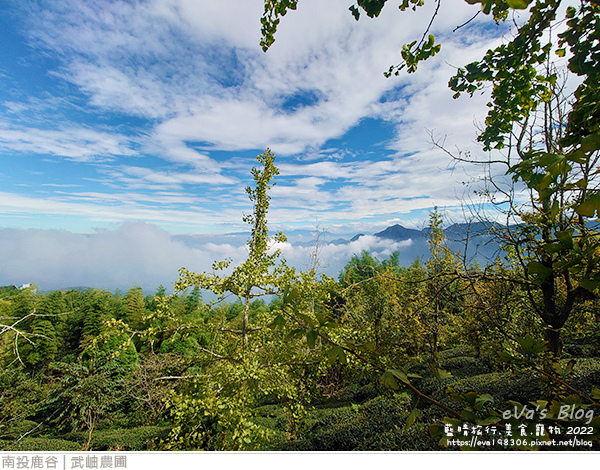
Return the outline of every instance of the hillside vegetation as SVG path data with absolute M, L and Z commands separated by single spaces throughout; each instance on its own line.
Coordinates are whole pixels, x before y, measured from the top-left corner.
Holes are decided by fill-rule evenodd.
M 172 296 L 162 287 L 147 297 L 138 286 L 123 294 L 90 289 L 37 294 L 34 288 L 3 287 L 0 293 L 1 334 L 0 339 L 0 448 L 4 450 L 371 450 L 520 449 L 599 450 L 600 316 L 596 285 L 579 281 L 587 293 L 570 300 L 570 287 L 557 267 L 553 279 L 554 305 L 568 312 L 561 328 L 553 328 L 553 318 L 539 305 L 547 305 L 547 273 L 538 270 L 533 253 L 508 251 L 506 257 L 484 268 L 464 264 L 464 258 L 448 249 L 439 213 L 431 212 L 429 232 L 430 257 L 406 267 L 399 266 L 397 254 L 381 261 L 364 252 L 351 258 L 337 280 L 317 275 L 318 245 L 314 252 L 313 269 L 299 273 L 283 261 L 276 245 L 286 240 L 284 234 L 268 235 L 268 192 L 278 171 L 269 150 L 257 159 L 263 166 L 253 170 L 255 186 L 247 191 L 255 210 L 244 219 L 250 226 L 247 260 L 233 268 L 228 261 L 215 262 L 211 272 L 198 273 L 182 267 Z M 225 300 L 205 304 L 201 293 L 208 289 Z M 573 246 L 591 245 L 591 240 L 578 239 Z M 531 260 L 524 271 L 522 261 L 526 254 Z M 273 296 L 268 304 L 260 297 Z M 452 441 L 466 435 L 463 443 Z

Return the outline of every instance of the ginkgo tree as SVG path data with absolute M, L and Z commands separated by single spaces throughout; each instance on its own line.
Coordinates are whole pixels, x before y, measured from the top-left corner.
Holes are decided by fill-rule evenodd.
M 215 262 L 211 273 L 198 273 L 185 268 L 181 269 L 173 297 L 191 287 L 212 291 L 221 298 L 231 294 L 242 301 L 241 326 L 238 318 L 228 319 L 227 312 L 217 305 L 206 315 L 207 323 L 198 325 L 180 325 L 177 329 L 181 331 L 192 328 L 205 329 L 207 344 L 197 346 L 190 352 L 194 358 L 186 376 L 165 378 L 186 380 L 187 385 L 172 395 L 169 405 L 175 424 L 165 449 L 237 450 L 258 448 L 268 436 L 252 419 L 253 411 L 259 401 L 267 397 L 274 398 L 289 410 L 291 433 L 295 424 L 303 415 L 303 405 L 311 396 L 307 391 L 319 375 L 321 359 L 314 341 L 307 346 L 283 320 L 281 309 L 260 308 L 253 311 L 252 305 L 258 296 L 282 294 L 292 284 L 310 293 L 313 301 L 327 295 L 323 284 L 315 281 L 313 276 L 297 275 L 293 268 L 288 267 L 276 245 L 286 241 L 284 234 L 269 235 L 267 220 L 270 198 L 268 192 L 278 171 L 274 163 L 275 155 L 268 149 L 256 158 L 261 166 L 252 170 L 255 185 L 245 190 L 253 205 L 253 212 L 242 219 L 250 225 L 251 231 L 247 245 L 248 257 L 237 266 L 230 268 L 231 260 Z M 170 316 L 168 297 L 157 315 Z
M 240 335 L 244 346 L 248 345 L 248 335 L 255 329 L 249 325 L 249 310 L 252 299 L 269 294 L 277 294 L 283 281 L 292 277 L 294 273 L 281 258 L 280 249 L 269 250 L 272 246 L 286 241 L 285 235 L 280 232 L 271 238 L 268 231 L 267 218 L 270 197 L 268 191 L 272 185 L 272 178 L 280 173 L 274 163 L 275 156 L 268 148 L 265 153 L 258 156 L 257 161 L 263 165 L 263 169 L 253 168 L 252 173 L 256 187 L 247 187 L 246 192 L 253 205 L 253 213 L 242 217 L 251 227 L 251 234 L 247 244 L 248 258 L 233 269 L 231 275 L 221 276 L 215 273 L 195 273 L 183 267 L 180 271 L 180 276 L 175 286 L 175 291 L 182 291 L 192 286 L 211 291 L 218 295 L 229 293 L 243 300 L 243 320 L 241 330 L 228 330 L 234 334 Z M 219 272 L 229 268 L 232 260 L 227 260 L 213 263 L 213 270 Z
M 514 184 L 526 188 L 519 192 L 514 185 L 508 192 L 492 182 L 490 194 L 501 194 L 505 200 L 507 226 L 502 238 L 505 245 L 515 254 L 521 274 L 515 281 L 525 288 L 530 307 L 546 326 L 544 338 L 554 355 L 561 355 L 561 331 L 577 304 L 597 297 L 600 284 L 600 249 L 599 234 L 594 219 L 600 209 L 599 176 L 600 138 L 598 89 L 600 21 L 598 4 L 583 1 L 579 8 L 571 7 L 566 8 L 566 28 L 557 37 L 548 33 L 556 26 L 561 1 L 549 0 L 533 4 L 530 18 L 519 30 L 519 34 L 510 42 L 487 52 L 483 59 L 461 70 L 449 83 L 458 98 L 462 93 L 472 94 L 487 83 L 492 90 L 485 126 L 478 139 L 482 144 L 484 151 L 494 151 L 501 158 L 493 157 L 497 162 L 503 162 Z M 581 82 L 572 96 L 565 94 L 564 79 L 576 74 Z M 557 66 L 554 59 L 568 54 L 568 68 Z M 524 204 L 520 199 L 522 193 L 529 194 Z
M 600 0 L 582 0 L 577 7 L 558 0 L 466 0 L 468 4 L 479 5 L 481 11 L 497 23 L 506 21 L 514 10 L 527 10 L 513 37 L 487 52 L 482 58 L 459 69 L 448 83 L 456 99 L 463 94 L 472 95 L 487 86 L 491 92 L 485 124 L 478 138 L 485 152 L 492 151 L 500 153 L 514 182 L 530 191 L 530 205 L 517 207 L 513 193 L 509 195 L 515 219 L 524 229 L 518 234 L 513 233 L 511 243 L 522 254 L 520 262 L 532 307 L 547 327 L 545 337 L 551 351 L 560 356 L 560 331 L 567 321 L 576 302 L 597 297 L 600 284 L 600 241 L 593 222 L 600 214 L 600 190 L 597 179 L 600 142 Z M 419 40 L 405 45 L 401 51 L 402 61 L 385 72 L 386 76 L 399 75 L 400 71 L 416 72 L 419 63 L 436 55 L 442 47 L 429 32 L 438 12 L 436 7 L 428 29 Z M 282 16 L 297 7 L 298 0 L 265 0 L 262 21 L 262 49 L 267 50 L 274 40 Z M 564 73 L 579 83 L 574 93 L 563 101 L 567 106 L 560 109 L 553 105 L 558 76 L 556 59 L 565 61 Z M 357 21 L 363 13 L 375 19 L 387 4 L 387 0 L 359 0 L 349 8 Z M 426 0 L 403 0 L 398 6 L 401 11 L 420 9 Z

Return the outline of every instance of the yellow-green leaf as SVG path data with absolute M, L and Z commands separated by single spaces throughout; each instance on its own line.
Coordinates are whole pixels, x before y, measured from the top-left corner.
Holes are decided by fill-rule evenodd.
M 507 4 L 508 4 L 510 8 L 523 10 L 521 9 L 526 9 L 531 2 L 531 0 L 507 0 Z
M 423 416 L 422 412 L 416 408 L 415 408 L 408 415 L 404 429 L 406 429 L 410 427 L 415 421 Z

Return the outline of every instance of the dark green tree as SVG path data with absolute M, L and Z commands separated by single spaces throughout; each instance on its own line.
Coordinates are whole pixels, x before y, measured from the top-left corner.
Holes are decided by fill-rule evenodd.
M 145 314 L 145 302 L 142 287 L 137 286 L 128 290 L 125 299 L 127 311 L 125 320 L 130 327 L 135 330 L 142 328 L 144 322 L 143 318 Z
M 185 314 L 190 315 L 194 313 L 202 304 L 202 297 L 201 292 L 199 287 L 195 286 L 185 298 Z
M 55 360 L 58 349 L 57 335 L 53 324 L 48 320 L 43 317 L 38 317 L 33 321 L 32 328 L 32 334 L 33 344 L 27 344 L 23 346 L 23 351 L 26 363 L 36 368 L 41 368 L 46 367 Z
M 353 255 L 351 259 L 342 270 L 339 275 L 338 278 L 341 284 L 346 287 L 362 282 L 377 276 L 377 275 L 381 270 L 382 264 L 378 259 L 373 257 L 365 250 L 363 250 L 360 255 Z

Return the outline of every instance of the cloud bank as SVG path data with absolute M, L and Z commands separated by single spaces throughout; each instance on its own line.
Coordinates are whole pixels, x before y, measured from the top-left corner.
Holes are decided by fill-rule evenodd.
M 171 291 L 180 267 L 186 267 L 197 272 L 210 271 L 213 262 L 232 258 L 234 265 L 244 260 L 247 253 L 245 243 L 247 236 L 243 234 L 195 239 L 174 236 L 155 225 L 138 222 L 129 222 L 110 230 L 99 230 L 90 234 L 75 234 L 64 230 L 0 229 L 0 285 L 19 285 L 32 282 L 38 285 L 42 291 L 46 291 L 72 287 L 89 287 L 112 290 L 117 289 L 125 290 L 138 285 L 150 294 L 161 284 Z M 348 244 L 336 244 L 325 241 L 321 246 L 319 256 L 322 273 L 335 277 L 352 256 L 365 250 L 383 260 L 397 250 L 411 258 L 415 256 L 414 241 L 394 242 L 366 235 Z M 289 264 L 300 270 L 308 270 L 309 256 L 314 249 L 309 243 L 293 241 L 277 246 Z

